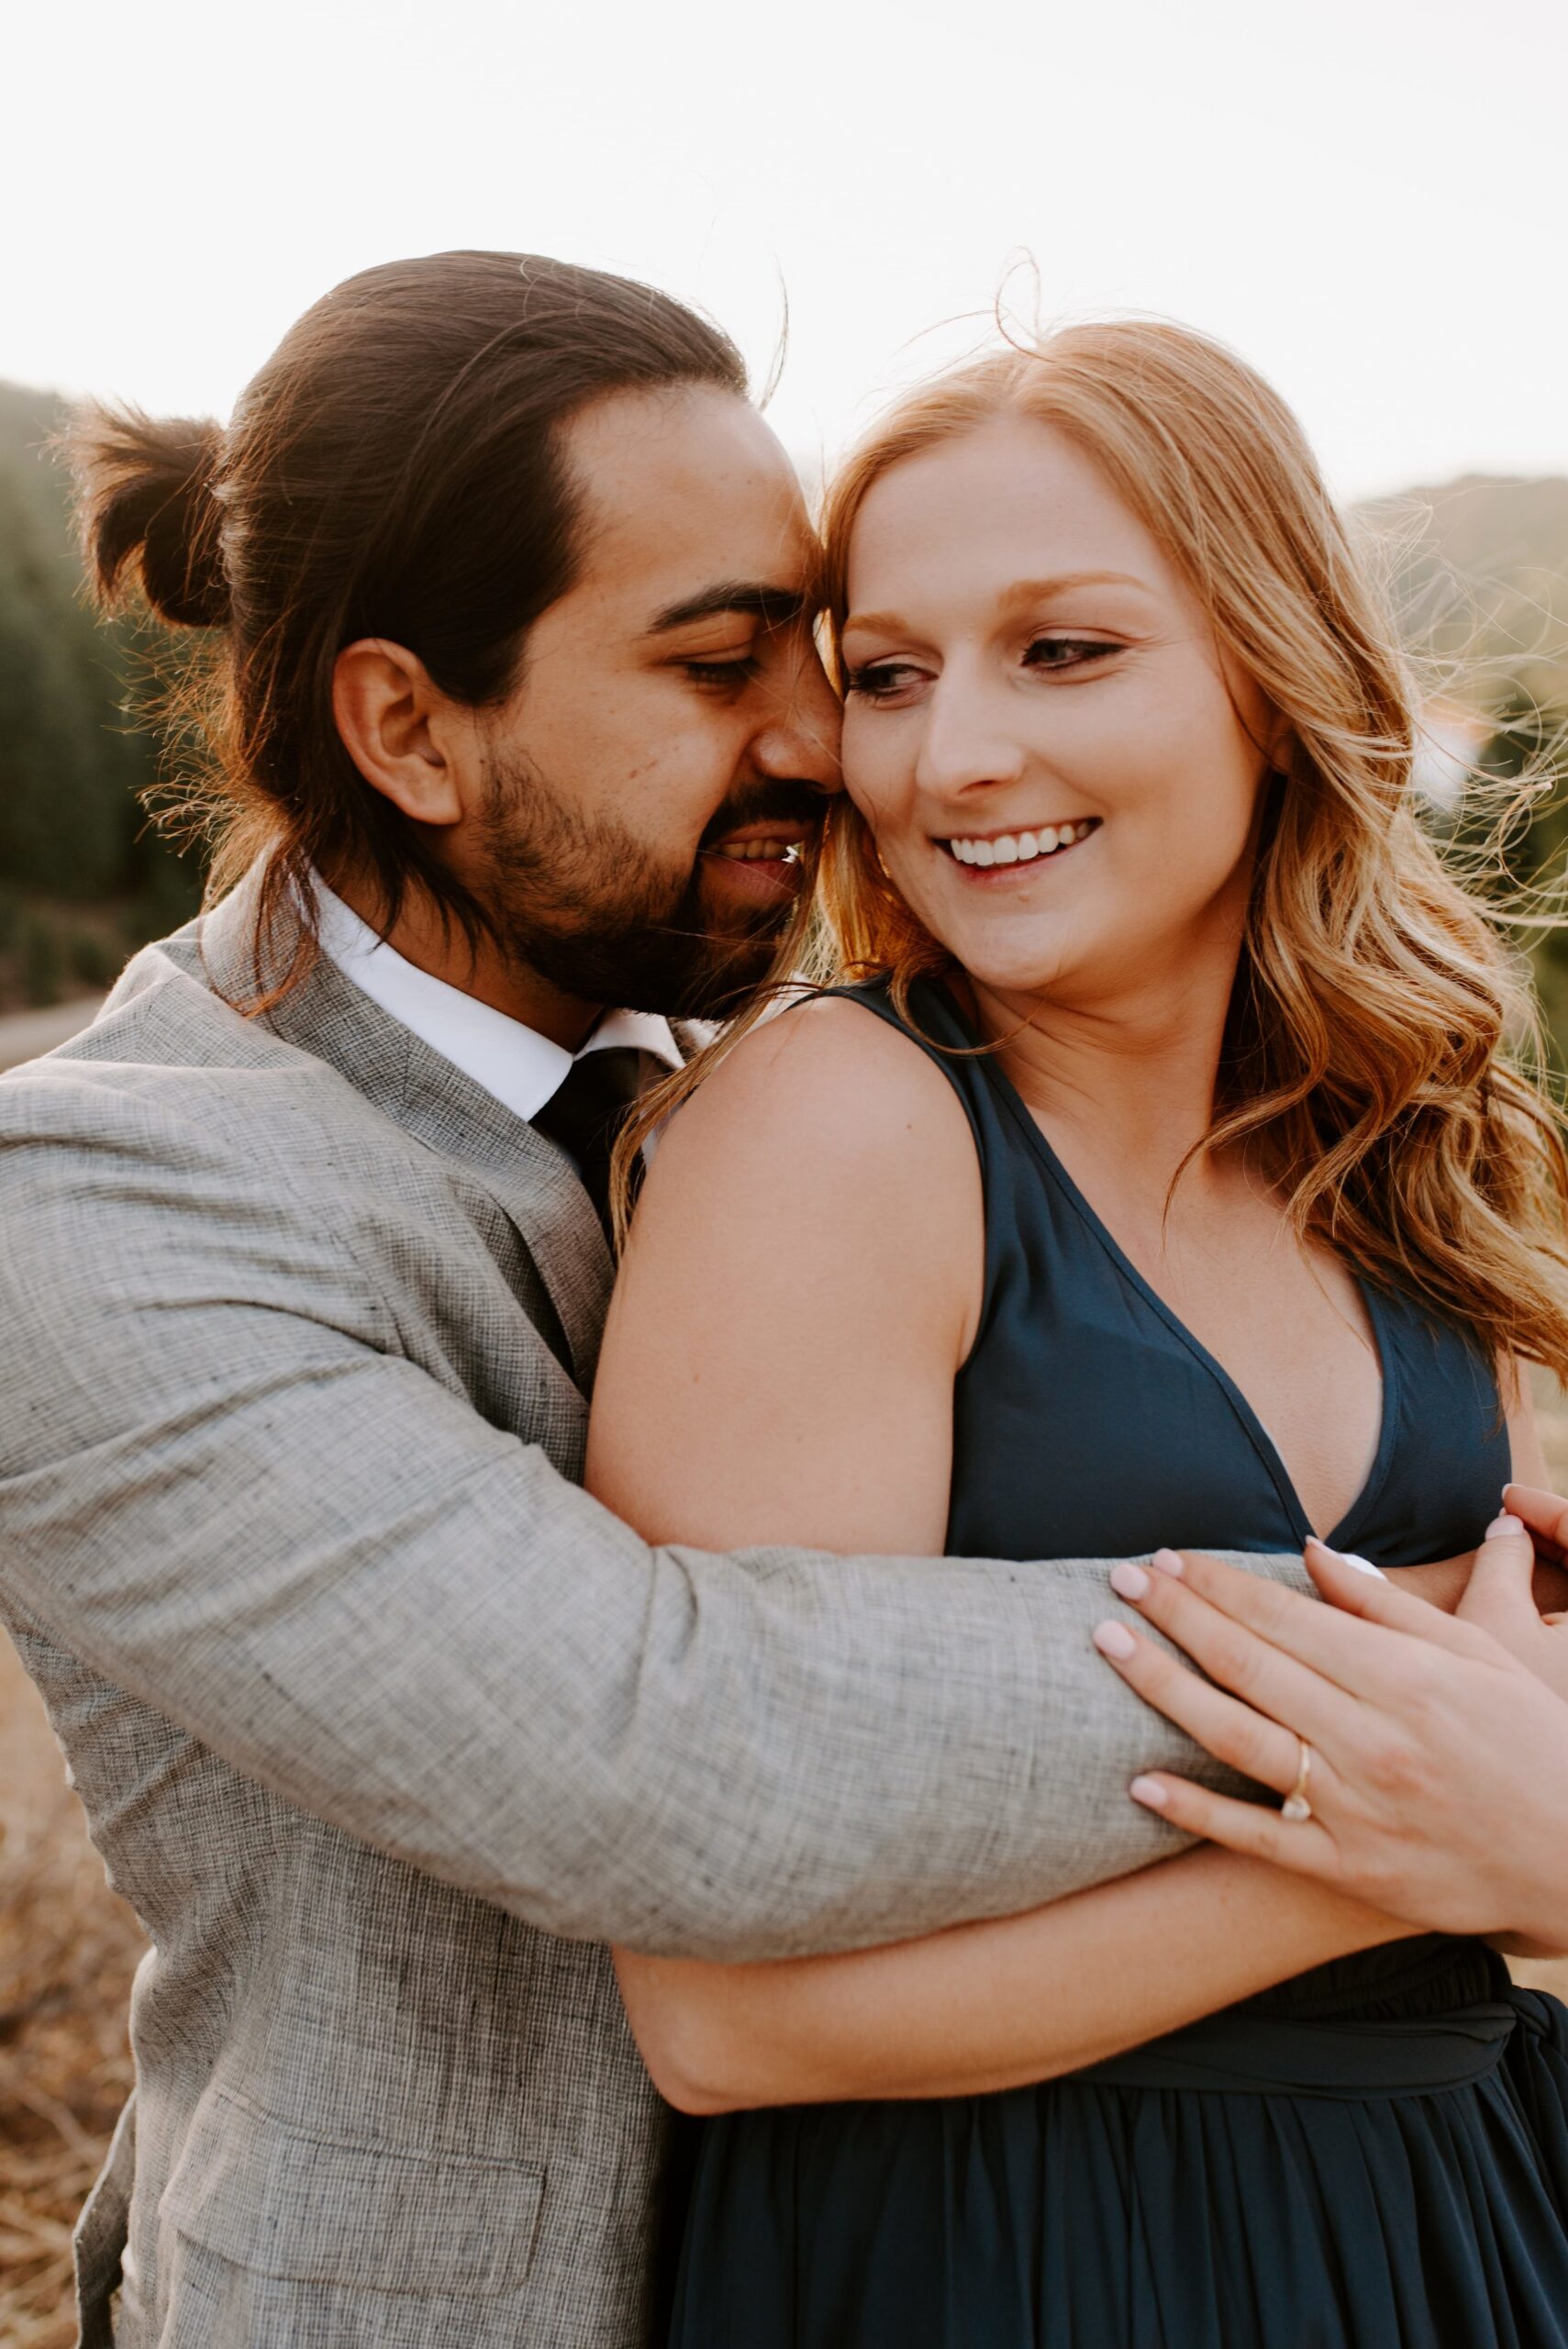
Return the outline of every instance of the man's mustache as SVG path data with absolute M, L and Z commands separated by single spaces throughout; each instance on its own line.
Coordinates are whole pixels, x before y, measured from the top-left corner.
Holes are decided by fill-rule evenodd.
M 786 780 L 762 782 L 728 800 L 706 828 L 699 847 L 705 852 L 735 833 L 763 822 L 777 822 L 784 831 L 814 834 L 823 822 L 829 794 L 806 782 Z

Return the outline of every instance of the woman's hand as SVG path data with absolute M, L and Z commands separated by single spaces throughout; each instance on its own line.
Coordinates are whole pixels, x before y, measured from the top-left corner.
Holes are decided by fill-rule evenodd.
M 1559 1695 L 1568 1701 L 1568 1611 L 1540 1612 L 1538 1604 L 1519 1605 L 1518 1576 L 1487 1575 L 1477 1582 L 1474 1575 L 1455 1613 L 1458 1619 L 1475 1622 L 1495 1637 Z M 1535 1598 L 1540 1600 L 1543 1562 L 1552 1569 L 1555 1583 L 1568 1551 L 1568 1500 L 1537 1488 L 1511 1483 L 1503 1493 L 1507 1510 L 1522 1524 L 1532 1543 L 1535 1564 Z M 1551 1598 L 1561 1598 L 1561 1589 L 1552 1589 Z
M 1541 1620 L 1530 1597 L 1535 1550 L 1518 1518 L 1503 1518 L 1487 1532 L 1458 1617 L 1450 1618 L 1314 1542 L 1307 1562 L 1329 1608 L 1205 1556 L 1159 1553 L 1155 1572 L 1118 1565 L 1113 1586 L 1198 1664 L 1207 1680 L 1120 1622 L 1102 1626 L 1095 1642 L 1129 1685 L 1218 1756 L 1284 1797 L 1298 1784 L 1304 1740 L 1310 1749 L 1307 1820 L 1287 1820 L 1273 1806 L 1228 1799 L 1163 1772 L 1134 1780 L 1133 1796 L 1192 1833 L 1318 1880 L 1429 1930 L 1520 1936 L 1533 1946 L 1568 1948 L 1568 1626 Z M 1568 1533 L 1568 1505 L 1512 1486 L 1508 1497 L 1550 1543 Z

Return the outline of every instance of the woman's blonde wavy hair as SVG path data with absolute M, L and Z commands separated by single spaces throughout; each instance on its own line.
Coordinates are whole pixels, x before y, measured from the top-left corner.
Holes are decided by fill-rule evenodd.
M 1416 679 L 1387 607 L 1331 503 L 1297 422 L 1277 395 L 1239 357 L 1198 333 L 1164 322 L 1129 320 L 1073 326 L 968 363 L 905 396 L 851 454 L 828 489 L 824 518 L 827 608 L 835 669 L 853 527 L 867 492 L 894 464 L 1001 417 L 1024 417 L 1060 431 L 1094 461 L 1184 575 L 1207 614 L 1218 643 L 1250 676 L 1289 729 L 1260 846 L 1207 1150 L 1244 1145 L 1284 1197 L 1298 1233 L 1327 1244 L 1374 1286 L 1400 1290 L 1469 1330 L 1494 1358 L 1516 1355 L 1568 1376 L 1568 1162 L 1562 1117 L 1540 1082 L 1537 1017 L 1527 978 L 1478 893 L 1443 858 L 1420 819 L 1414 773 L 1419 725 Z M 915 977 L 952 966 L 883 874 L 867 824 L 847 797 L 835 800 L 809 908 L 816 940 L 798 922 L 782 950 L 776 979 L 805 967 L 815 980 L 887 974 L 901 1006 Z M 627 1150 L 697 1083 L 767 1008 L 770 989 L 648 1105 Z

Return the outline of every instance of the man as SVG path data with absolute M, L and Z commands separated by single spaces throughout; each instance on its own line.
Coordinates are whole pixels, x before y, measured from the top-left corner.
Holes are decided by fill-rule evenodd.
M 711 1012 L 769 963 L 834 783 L 835 708 L 813 651 L 812 540 L 793 479 L 721 335 L 659 294 L 547 261 L 456 253 L 367 272 L 307 313 L 242 399 L 231 430 L 89 417 L 77 446 L 90 558 L 106 592 L 128 572 L 170 620 L 217 631 L 209 679 L 221 903 L 133 963 L 87 1035 L 1 1084 L 0 1598 L 67 1749 L 100 1851 L 153 1939 L 132 2008 L 139 2087 L 79 2234 L 85 2342 L 627 2349 L 649 2325 L 667 2119 L 636 2060 L 603 1943 L 736 1958 L 869 1943 L 1031 1904 L 1140 1865 L 1174 1842 L 1124 1790 L 1140 1765 L 1195 1761 L 1093 1656 L 1103 1570 L 652 1552 L 573 1487 L 611 1261 L 602 1225 L 604 1143 L 617 1083 L 674 1050 L 658 1015 Z

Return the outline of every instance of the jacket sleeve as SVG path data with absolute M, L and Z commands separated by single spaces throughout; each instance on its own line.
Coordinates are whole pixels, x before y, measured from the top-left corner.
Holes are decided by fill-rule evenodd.
M 1177 1848 L 1175 1836 L 1125 1793 L 1140 1766 L 1177 1766 L 1223 1784 L 1226 1775 L 1132 1696 L 1091 1650 L 1090 1630 L 1114 1608 L 1102 1563 L 846 1559 L 778 1550 L 726 1556 L 647 1544 L 400 1347 L 394 1316 L 339 1219 L 282 1209 L 268 1174 L 237 1186 L 230 1156 L 143 1098 L 61 1084 L 11 1089 L 0 1131 L 0 1588 L 17 1615 L 284 1798 L 359 1839 L 560 1934 L 734 1960 L 905 1938 L 967 1918 L 1017 1910 L 1136 1868 Z M 1309 1587 L 1297 1562 L 1249 1561 Z

